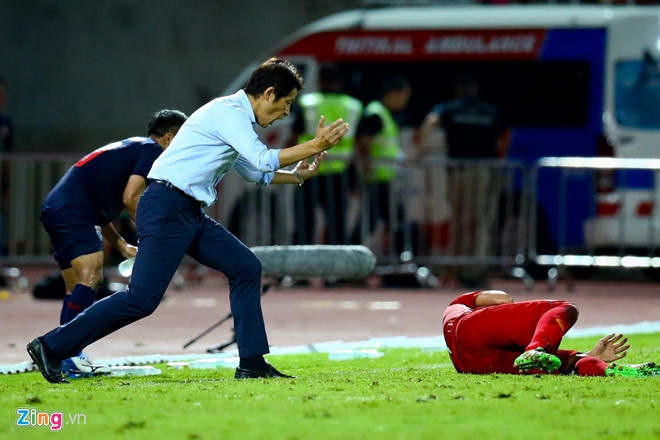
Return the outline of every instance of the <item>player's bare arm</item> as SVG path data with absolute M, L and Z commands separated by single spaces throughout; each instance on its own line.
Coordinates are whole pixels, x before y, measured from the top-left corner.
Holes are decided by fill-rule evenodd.
M 112 223 L 110 223 L 102 228 L 102 234 L 105 239 L 110 243 L 110 245 L 117 249 L 124 258 L 131 258 L 136 256 L 137 251 L 137 247 L 134 246 L 127 243 L 125 239 L 120 235 Z
M 147 184 L 145 179 L 141 176 L 137 175 L 131 175 L 124 190 L 123 197 L 123 203 L 132 220 L 134 221 L 138 202 L 140 197 L 146 188 Z
M 502 304 L 510 303 L 514 302 L 513 301 L 512 297 L 506 293 L 502 291 L 496 290 L 487 290 L 482 292 L 475 298 L 475 303 L 477 307 L 483 307 Z

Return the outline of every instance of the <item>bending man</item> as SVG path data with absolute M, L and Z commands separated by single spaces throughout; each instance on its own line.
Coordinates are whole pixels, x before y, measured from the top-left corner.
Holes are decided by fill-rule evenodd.
M 51 383 L 65 382 L 55 365 L 62 359 L 113 332 L 154 312 L 185 254 L 189 255 L 200 263 L 225 274 L 229 280 L 230 304 L 240 359 L 235 375 L 237 379 L 267 377 L 287 377 L 266 362 L 263 355 L 270 352 L 261 307 L 261 263 L 250 249 L 221 225 L 206 214 L 203 209 L 216 201 L 216 185 L 232 167 L 246 180 L 264 186 L 271 184 L 301 184 L 317 172 L 324 151 L 336 145 L 348 131 L 348 124 L 338 119 L 326 127 L 324 118 L 320 117 L 316 136 L 307 142 L 281 150 L 269 149 L 259 140 L 253 124 L 265 127 L 289 114 L 290 108 L 303 84 L 302 76 L 294 65 L 285 60 L 270 59 L 254 70 L 244 88 L 234 94 L 215 99 L 195 111 L 183 125 L 170 146 L 155 162 L 148 176 L 150 183 L 141 198 L 136 217 L 139 249 L 128 288 L 97 302 L 66 325 L 61 326 L 30 342 L 26 349 L 46 379 Z M 279 169 L 297 163 L 293 172 Z M 316 155 L 316 160 L 308 166 L 306 159 Z

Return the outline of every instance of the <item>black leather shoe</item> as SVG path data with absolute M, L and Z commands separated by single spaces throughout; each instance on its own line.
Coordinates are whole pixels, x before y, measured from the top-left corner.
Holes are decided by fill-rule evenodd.
M 46 380 L 51 383 L 70 383 L 65 379 L 63 377 L 61 371 L 61 362 L 48 359 L 46 355 L 42 344 L 38 337 L 27 344 L 27 350 L 34 363 L 35 363 Z
M 268 369 L 264 371 L 260 371 L 245 369 L 238 367 L 235 374 L 235 379 L 241 379 L 264 378 L 295 378 L 295 376 L 286 375 L 280 372 L 268 363 Z

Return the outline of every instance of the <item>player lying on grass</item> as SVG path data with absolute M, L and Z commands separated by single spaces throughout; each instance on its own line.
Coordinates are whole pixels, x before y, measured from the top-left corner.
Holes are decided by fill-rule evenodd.
M 630 346 L 627 338 L 620 334 L 610 334 L 600 339 L 592 350 L 585 353 L 572 350 L 558 349 L 563 337 L 578 319 L 579 312 L 575 304 L 561 300 L 537 300 L 514 302 L 511 296 L 500 290 L 485 290 L 462 294 L 449 304 L 444 313 L 443 322 L 443 331 L 453 365 L 459 373 L 487 374 L 491 373 L 530 374 L 542 373 L 567 374 L 573 373 L 585 376 L 660 376 L 660 367 L 652 362 L 636 365 L 620 365 L 612 363 L 625 357 Z

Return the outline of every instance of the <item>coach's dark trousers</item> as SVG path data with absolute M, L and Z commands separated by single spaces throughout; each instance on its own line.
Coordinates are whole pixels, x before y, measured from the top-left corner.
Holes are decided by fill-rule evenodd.
M 201 263 L 226 275 L 230 285 L 230 305 L 240 357 L 269 353 L 269 349 L 260 302 L 261 290 L 261 263 L 251 250 L 221 225 L 206 215 L 200 205 L 171 189 L 156 183 L 151 183 L 143 194 L 138 205 L 136 220 L 138 239 L 138 253 L 128 287 L 97 302 L 68 323 L 49 332 L 43 337 L 47 347 L 58 357 L 62 359 L 73 356 L 92 343 L 121 328 L 153 313 L 160 303 L 171 280 L 186 253 Z

